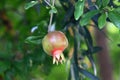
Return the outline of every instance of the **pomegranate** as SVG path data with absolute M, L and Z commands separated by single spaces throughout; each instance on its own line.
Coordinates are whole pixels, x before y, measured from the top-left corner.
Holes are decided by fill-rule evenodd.
M 63 63 L 61 62 L 65 62 L 65 58 L 64 57 L 63 52 L 65 49 L 65 47 L 66 49 L 68 45 L 68 41 L 66 37 L 63 32 L 59 31 L 51 31 L 53 32 L 48 32 L 48 34 L 44 37 L 42 41 L 42 45 L 44 50 L 47 54 L 52 56 L 53 58 L 53 64 L 56 64 L 54 63 L 58 64 L 58 62 Z

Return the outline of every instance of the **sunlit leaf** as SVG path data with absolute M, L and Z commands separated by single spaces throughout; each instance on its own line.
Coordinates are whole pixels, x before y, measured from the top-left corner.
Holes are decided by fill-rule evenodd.
M 120 6 L 120 0 L 113 0 L 113 3 L 118 6 Z
M 101 15 L 98 19 L 98 27 L 101 29 L 105 26 L 106 22 L 106 17 L 107 17 L 105 13 L 101 14 Z
M 110 11 L 108 14 L 108 16 L 110 20 L 114 25 L 120 29 L 120 14 L 114 11 Z
M 99 10 L 93 10 L 91 11 L 90 11 L 83 15 L 80 21 L 80 25 L 83 26 L 88 24 L 91 19 L 94 15 L 98 14 Z
M 78 2 L 76 2 L 75 7 L 74 16 L 77 21 L 83 13 L 84 8 L 84 4 L 85 0 L 78 0 Z
M 28 3 L 27 3 L 24 8 L 27 10 L 28 9 L 32 7 L 38 3 L 38 1 L 32 1 Z

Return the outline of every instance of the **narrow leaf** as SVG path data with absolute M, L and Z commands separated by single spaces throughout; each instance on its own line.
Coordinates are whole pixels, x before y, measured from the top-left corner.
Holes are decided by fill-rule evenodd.
M 91 35 L 89 31 L 86 27 L 84 27 L 85 33 L 85 37 L 87 40 L 89 46 L 87 47 L 92 47 L 93 45 L 93 41 Z
M 24 8 L 27 10 L 28 9 L 32 7 L 38 3 L 38 1 L 32 1 L 28 3 L 27 3 Z
M 84 8 L 84 4 L 85 0 L 78 0 L 78 1 L 75 5 L 75 9 L 74 14 L 75 20 L 78 20 L 83 13 Z
M 36 44 L 41 44 L 41 36 L 30 36 L 26 38 L 25 43 Z
M 95 46 L 97 47 L 93 47 L 93 49 L 92 53 L 95 53 L 101 51 L 103 49 L 101 47 Z
M 83 15 L 80 21 L 80 25 L 83 26 L 88 24 L 91 19 L 94 15 L 98 14 L 99 10 L 93 10 L 91 11 L 90 11 Z
M 98 27 L 101 29 L 105 26 L 106 22 L 106 17 L 107 17 L 105 13 L 101 14 L 101 15 L 98 19 Z
M 80 73 L 84 74 L 87 78 L 88 77 L 92 80 L 99 80 L 99 78 L 87 71 L 83 69 L 78 67 L 80 72 Z
M 102 3 L 103 7 L 106 7 L 110 1 L 111 0 L 102 0 Z
M 108 14 L 108 16 L 110 20 L 114 25 L 120 29 L 120 14 L 115 11 L 110 11 Z

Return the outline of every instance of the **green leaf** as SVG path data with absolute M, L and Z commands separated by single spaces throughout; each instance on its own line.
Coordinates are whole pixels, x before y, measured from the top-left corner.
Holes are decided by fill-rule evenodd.
M 4 76 L 4 80 L 13 80 L 11 76 L 16 76 L 14 75 L 15 73 L 11 70 L 9 70 L 5 72 Z
M 56 8 L 52 6 L 50 12 L 49 10 L 50 15 L 52 13 L 57 13 L 57 9 Z
M 108 11 L 108 16 L 110 20 L 114 25 L 120 29 L 120 14 L 115 11 L 110 11 L 109 13 Z
M 120 14 L 120 7 L 116 8 L 115 7 L 114 11 Z
M 101 0 L 96 0 L 95 4 L 100 8 L 102 3 Z
M 118 0 L 113 0 L 113 2 L 116 6 L 120 6 L 120 1 Z
M 105 7 L 107 6 L 110 1 L 111 0 L 102 0 L 102 6 Z
M 91 73 L 83 69 L 78 67 L 78 68 L 80 72 L 81 73 L 85 75 L 85 76 L 90 78 L 92 80 L 99 80 L 99 78 Z
M 105 13 L 101 14 L 101 15 L 98 19 L 98 27 L 101 29 L 105 26 L 106 22 L 106 17 L 107 17 Z
M 10 63 L 7 61 L 0 61 L 0 73 L 2 73 L 8 69 L 10 68 Z
M 27 3 L 24 8 L 27 10 L 28 9 L 32 7 L 38 3 L 38 1 L 32 1 L 28 3 Z
M 75 5 L 75 9 L 74 14 L 75 20 L 78 20 L 83 13 L 84 8 L 84 4 L 85 0 L 78 0 L 78 1 Z
M 41 38 L 43 37 L 39 36 L 30 36 L 26 38 L 25 43 L 36 44 L 41 44 Z
M 80 21 L 80 25 L 82 26 L 87 25 L 93 16 L 99 13 L 99 10 L 94 10 L 90 11 L 83 15 Z

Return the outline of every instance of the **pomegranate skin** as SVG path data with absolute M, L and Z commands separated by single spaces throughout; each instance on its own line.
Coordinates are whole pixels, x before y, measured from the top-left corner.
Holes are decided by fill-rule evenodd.
M 63 32 L 59 31 L 52 31 L 54 32 L 50 32 L 43 38 L 42 43 L 44 51 L 49 55 L 53 56 L 53 64 L 56 63 L 58 64 L 58 62 L 61 62 L 61 64 L 63 60 L 64 62 L 64 57 L 62 53 L 68 46 L 68 41 L 66 37 Z

